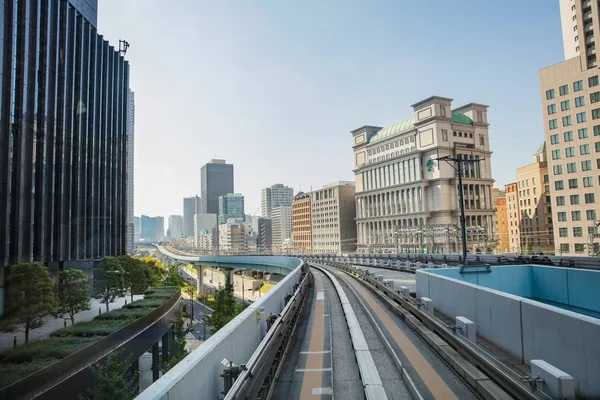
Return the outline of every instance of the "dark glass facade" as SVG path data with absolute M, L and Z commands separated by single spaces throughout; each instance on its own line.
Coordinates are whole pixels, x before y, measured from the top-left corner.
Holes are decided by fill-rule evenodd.
M 40 261 L 48 264 L 69 261 L 100 259 L 104 256 L 124 254 L 126 245 L 127 145 L 127 125 L 129 65 L 114 47 L 109 45 L 84 16 L 66 0 L 0 0 L 0 95 L 0 268 L 24 261 Z
M 201 168 L 201 213 L 209 213 L 218 214 L 219 208 L 219 196 L 225 195 L 229 193 L 234 193 L 234 170 L 232 164 L 226 164 L 224 160 L 212 160 Z

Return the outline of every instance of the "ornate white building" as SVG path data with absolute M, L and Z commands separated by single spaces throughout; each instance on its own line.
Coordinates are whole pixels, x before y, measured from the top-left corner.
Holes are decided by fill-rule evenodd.
M 472 251 L 491 251 L 495 245 L 494 210 L 492 191 L 491 152 L 489 146 L 487 111 L 488 106 L 474 103 L 452 110 L 451 105 L 452 99 L 433 96 L 412 105 L 415 114 L 412 118 L 386 128 L 365 126 L 352 131 L 355 169 L 355 187 L 358 252 L 382 251 L 386 252 L 431 251 L 455 252 L 459 247 L 458 179 L 453 166 L 436 158 L 447 156 L 481 161 L 467 164 L 463 170 L 463 182 L 468 244 Z

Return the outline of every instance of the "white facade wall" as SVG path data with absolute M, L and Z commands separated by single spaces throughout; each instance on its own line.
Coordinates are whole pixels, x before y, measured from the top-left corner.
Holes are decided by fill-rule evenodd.
M 292 217 L 291 206 L 279 206 L 273 208 L 271 212 L 272 228 L 272 248 L 276 250 L 280 248 L 286 239 L 291 239 L 292 231 Z

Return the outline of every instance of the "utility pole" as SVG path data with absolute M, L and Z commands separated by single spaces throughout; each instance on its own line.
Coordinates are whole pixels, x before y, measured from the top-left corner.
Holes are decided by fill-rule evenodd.
M 467 265 L 467 252 L 466 227 L 464 205 L 463 182 L 462 184 L 463 172 L 463 167 L 477 163 L 485 159 L 473 159 L 453 157 L 450 155 L 441 157 L 437 156 L 436 161 L 444 161 L 454 169 L 458 177 L 458 188 L 460 208 L 460 222 L 462 234 L 462 245 L 463 259 L 462 261 L 463 265 Z

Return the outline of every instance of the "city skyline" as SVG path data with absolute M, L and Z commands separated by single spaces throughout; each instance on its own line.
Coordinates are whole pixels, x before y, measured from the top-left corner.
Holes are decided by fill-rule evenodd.
M 390 126 L 409 117 L 404 107 L 416 98 L 451 92 L 458 105 L 484 98 L 490 106 L 490 142 L 494 152 L 493 175 L 499 188 L 513 180 L 514 171 L 527 160 L 544 135 L 537 72 L 564 59 L 558 6 L 541 1 L 502 3 L 459 7 L 444 3 L 432 10 L 425 4 L 402 5 L 387 3 L 375 8 L 363 2 L 343 9 L 338 1 L 327 4 L 308 3 L 298 9 L 292 5 L 274 5 L 270 7 L 230 6 L 223 4 L 201 4 L 183 1 L 168 7 L 158 2 L 122 2 L 106 0 L 100 10 L 99 26 L 111 42 L 124 38 L 132 44 L 126 57 L 135 65 L 131 87 L 138 93 L 137 118 L 135 214 L 167 215 L 180 213 L 180 198 L 200 192 L 200 166 L 212 158 L 224 158 L 235 166 L 236 191 L 245 195 L 249 212 L 260 206 L 260 190 L 278 181 L 303 192 L 335 180 L 353 180 L 349 131 L 364 123 Z M 170 56 L 157 61 L 155 45 L 191 59 L 184 65 L 172 62 Z M 432 33 L 422 40 L 416 40 L 419 16 L 426 12 Z M 378 21 L 370 31 L 355 30 L 357 21 L 367 19 Z M 196 46 L 191 40 L 172 44 L 168 38 L 182 35 L 201 38 Z M 446 63 L 442 69 L 433 60 L 455 57 L 462 52 L 460 64 Z M 448 16 L 458 15 L 471 21 L 470 27 L 458 27 Z M 160 179 L 166 195 L 150 192 L 154 179 Z M 173 15 L 185 15 L 176 28 L 167 23 Z M 302 22 L 317 9 L 320 16 L 307 26 Z M 357 53 L 374 58 L 374 63 L 358 62 Z M 236 22 L 231 30 L 218 22 L 225 18 Z M 168 68 L 173 79 L 157 79 Z M 516 22 L 513 10 L 517 5 L 521 11 Z M 211 53 L 210 60 L 194 55 Z M 523 144 L 514 149 L 511 144 L 518 140 Z M 525 23 L 521 20 L 532 15 L 537 16 Z M 393 23 L 400 14 L 403 24 Z M 448 38 L 443 46 L 438 37 Z M 493 47 L 488 42 L 492 37 L 496 40 Z M 158 34 L 168 28 L 169 35 Z M 192 23 L 196 18 L 207 23 Z

